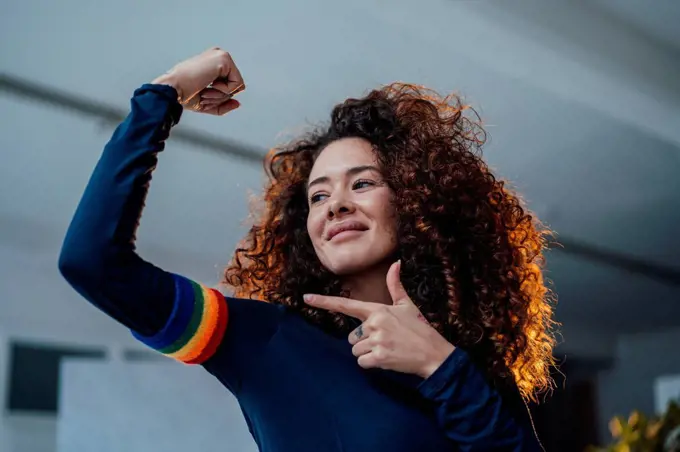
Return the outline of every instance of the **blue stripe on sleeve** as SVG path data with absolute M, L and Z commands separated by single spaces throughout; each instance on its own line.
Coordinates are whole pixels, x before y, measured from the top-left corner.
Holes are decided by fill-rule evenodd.
M 153 349 L 160 349 L 168 346 L 175 342 L 184 332 L 187 328 L 191 319 L 193 313 L 195 300 L 193 288 L 189 280 L 179 275 L 173 274 L 175 281 L 175 297 L 173 309 L 169 319 L 164 328 L 155 335 L 150 337 L 145 337 L 133 331 L 134 337 Z

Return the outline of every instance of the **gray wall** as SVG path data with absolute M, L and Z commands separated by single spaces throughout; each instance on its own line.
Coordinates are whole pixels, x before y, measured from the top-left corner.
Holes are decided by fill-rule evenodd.
M 601 440 L 608 440 L 611 436 L 608 429 L 608 422 L 614 415 L 623 415 L 627 417 L 633 409 L 637 409 L 649 415 L 654 414 L 654 382 L 658 376 L 680 374 L 680 328 L 661 332 L 622 336 L 618 341 L 616 360 L 612 369 L 600 373 L 598 377 L 600 436 Z

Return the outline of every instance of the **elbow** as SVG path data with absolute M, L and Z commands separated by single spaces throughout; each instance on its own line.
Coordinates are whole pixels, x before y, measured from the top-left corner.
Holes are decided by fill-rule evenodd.
M 102 268 L 101 262 L 92 255 L 87 246 L 81 244 L 77 245 L 73 244 L 65 243 L 60 253 L 58 261 L 58 269 L 63 278 L 75 289 L 82 294 L 90 292 L 98 283 Z
M 71 284 L 73 282 L 80 279 L 81 273 L 82 275 L 83 265 L 79 263 L 68 249 L 62 249 L 58 261 L 58 268 L 60 273 L 65 280 Z

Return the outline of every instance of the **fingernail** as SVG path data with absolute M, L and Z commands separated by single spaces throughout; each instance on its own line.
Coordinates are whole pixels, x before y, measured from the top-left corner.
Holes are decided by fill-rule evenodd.
M 304 296 L 303 294 L 303 298 L 305 302 L 309 302 L 313 301 L 314 298 L 313 295 L 309 294 L 305 294 Z

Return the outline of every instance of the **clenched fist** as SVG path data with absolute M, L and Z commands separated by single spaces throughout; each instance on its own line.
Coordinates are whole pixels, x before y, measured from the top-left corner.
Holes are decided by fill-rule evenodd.
M 186 108 L 191 110 L 210 114 L 223 115 L 239 107 L 240 103 L 231 97 L 245 89 L 244 81 L 230 54 L 219 48 L 214 47 L 178 64 L 165 74 L 155 79 L 152 83 L 170 85 L 177 90 L 180 103 Z

